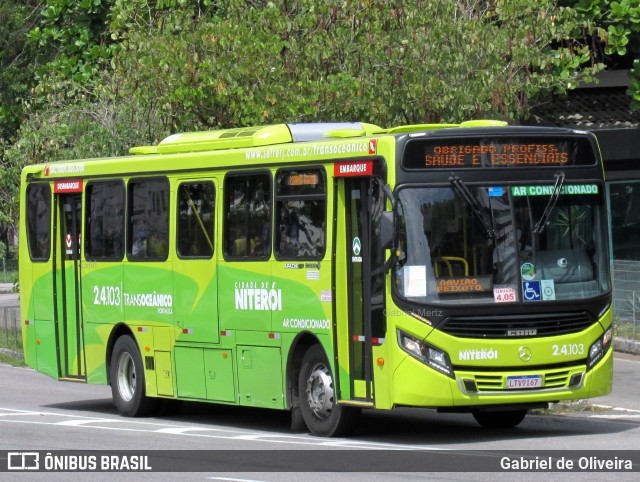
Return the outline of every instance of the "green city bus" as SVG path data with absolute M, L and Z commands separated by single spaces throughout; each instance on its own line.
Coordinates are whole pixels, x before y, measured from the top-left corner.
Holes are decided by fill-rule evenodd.
M 152 415 L 180 400 L 290 410 L 293 427 L 322 436 L 346 435 L 365 408 L 425 407 L 444 412 L 470 412 L 483 427 L 515 427 L 531 409 L 547 407 L 550 402 L 604 396 L 612 389 L 612 300 L 603 168 L 595 136 L 577 130 L 508 126 L 504 122 L 478 120 L 460 124 L 412 125 L 385 129 L 366 123 L 284 124 L 171 135 L 157 145 L 132 148 L 129 156 L 36 164 L 23 169 L 21 182 L 20 279 L 25 361 L 36 370 L 59 380 L 111 386 L 114 403 L 122 416 Z

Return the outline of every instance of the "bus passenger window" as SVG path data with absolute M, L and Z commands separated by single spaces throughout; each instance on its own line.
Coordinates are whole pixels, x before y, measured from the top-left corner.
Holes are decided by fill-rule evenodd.
M 50 255 L 51 225 L 51 190 L 49 184 L 41 183 L 30 185 L 27 190 L 27 233 L 30 256 L 33 261 L 47 261 Z
M 178 193 L 177 239 L 176 244 L 178 255 L 183 258 L 211 258 L 213 254 L 214 242 L 215 189 L 213 182 L 203 182 L 201 183 L 185 183 L 180 185 Z
M 130 260 L 139 261 L 145 261 L 166 260 L 168 255 L 168 238 L 169 228 L 168 223 L 169 185 L 167 179 L 152 179 L 150 180 L 133 180 L 129 182 L 128 249 L 128 256 Z
M 225 212 L 227 217 L 224 229 L 224 255 L 233 258 L 253 258 L 268 259 L 271 252 L 271 201 L 270 176 L 266 174 L 239 175 L 234 173 L 225 178 Z
M 86 197 L 87 207 L 87 214 L 85 232 L 87 233 L 85 245 L 85 255 L 88 260 L 121 260 L 124 253 L 124 186 L 121 181 L 107 181 L 105 182 L 92 182 L 88 184 Z
M 317 169 L 309 170 L 282 170 L 278 171 L 276 183 L 276 214 L 275 251 L 278 259 L 319 259 L 323 257 L 325 252 L 326 214 L 326 179 L 323 170 Z

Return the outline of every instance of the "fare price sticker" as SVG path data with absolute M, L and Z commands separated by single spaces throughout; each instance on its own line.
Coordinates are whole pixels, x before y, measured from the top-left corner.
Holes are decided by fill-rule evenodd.
M 516 302 L 516 289 L 513 287 L 495 287 L 493 290 L 494 297 L 494 301 L 498 303 L 503 302 Z

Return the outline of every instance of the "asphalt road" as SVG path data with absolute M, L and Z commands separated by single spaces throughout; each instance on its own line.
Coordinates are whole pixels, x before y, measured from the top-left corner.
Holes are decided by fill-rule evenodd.
M 616 411 L 632 413 L 636 412 L 640 417 L 640 356 L 621 353 L 616 353 L 614 357 L 614 381 L 612 393 L 608 396 L 596 398 L 589 401 L 593 404 L 614 408 Z
M 109 387 L 58 382 L 30 369 L 0 365 L 0 451 L 25 451 L 94 450 L 100 452 L 118 450 L 164 450 L 163 454 L 185 480 L 220 480 L 255 481 L 300 480 L 299 474 L 287 472 L 287 464 L 298 468 L 305 457 L 312 457 L 314 470 L 305 476 L 305 480 L 326 480 L 329 474 L 318 473 L 318 468 L 346 463 L 353 471 L 368 461 L 376 468 L 382 459 L 374 458 L 378 453 L 391 461 L 399 453 L 421 452 L 425 458 L 437 454 L 440 461 L 456 456 L 462 461 L 475 457 L 485 463 L 494 463 L 509 450 L 526 450 L 535 452 L 572 450 L 572 454 L 597 452 L 622 455 L 640 446 L 640 414 L 638 398 L 632 394 L 628 397 L 625 389 L 638 384 L 640 364 L 636 359 L 617 359 L 616 367 L 625 382 L 611 395 L 596 401 L 603 405 L 610 403 L 618 409 L 577 412 L 566 415 L 531 415 L 515 430 L 489 432 L 478 426 L 470 415 L 440 414 L 430 410 L 400 409 L 392 412 L 370 411 L 365 413 L 355 434 L 347 439 L 324 439 L 289 431 L 289 415 L 285 412 L 204 404 L 185 404 L 177 415 L 140 419 L 120 418 L 112 404 Z M 331 475 L 331 480 L 512 480 L 514 473 L 427 473 L 419 463 L 420 472 L 399 473 L 390 461 L 390 471 L 376 470 L 371 473 L 352 472 Z M 209 463 L 223 450 L 268 451 L 269 462 L 252 452 L 232 457 L 213 471 L 189 472 L 190 468 Z M 57 480 L 85 480 L 87 474 L 62 474 L 30 473 L 28 479 Z M 175 480 L 176 473 L 135 474 L 135 480 Z M 562 475 L 556 480 L 585 480 L 580 473 L 545 474 L 545 481 L 552 475 Z M 91 474 L 92 479 L 114 480 L 123 474 Z M 590 473 L 587 480 L 608 480 L 612 473 Z M 617 473 L 615 479 L 634 480 L 638 474 Z M 126 480 L 133 480 L 134 474 L 125 474 Z

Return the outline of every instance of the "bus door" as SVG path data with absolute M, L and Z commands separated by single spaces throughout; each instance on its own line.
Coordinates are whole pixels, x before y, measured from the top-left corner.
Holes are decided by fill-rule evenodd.
M 339 208 L 337 218 L 338 226 L 344 226 L 344 235 L 340 235 L 341 228 L 338 228 L 338 253 L 343 253 L 346 270 L 344 282 L 337 281 L 344 274 L 336 273 L 336 288 L 342 285 L 342 289 L 337 289 L 337 306 L 346 309 L 348 344 L 338 343 L 338 359 L 342 358 L 344 350 L 348 351 L 349 367 L 348 392 L 351 400 L 372 403 L 374 399 L 373 386 L 373 362 L 372 347 L 384 343 L 384 261 L 379 239 L 380 218 L 384 207 L 384 198 L 381 181 L 377 177 L 344 178 L 344 213 Z M 345 389 L 347 381 L 340 379 L 341 399 L 347 398 Z M 346 299 L 341 300 L 341 293 L 346 293 Z M 341 250 L 339 243 L 344 243 Z
M 86 370 L 84 359 L 84 343 L 83 339 L 80 280 L 81 276 L 81 263 L 80 256 L 82 216 L 82 181 L 55 182 L 55 193 L 56 214 L 54 222 L 54 243 L 59 245 L 54 250 L 53 264 L 54 274 L 54 285 L 53 290 L 59 374 L 61 378 L 76 380 L 85 380 Z

